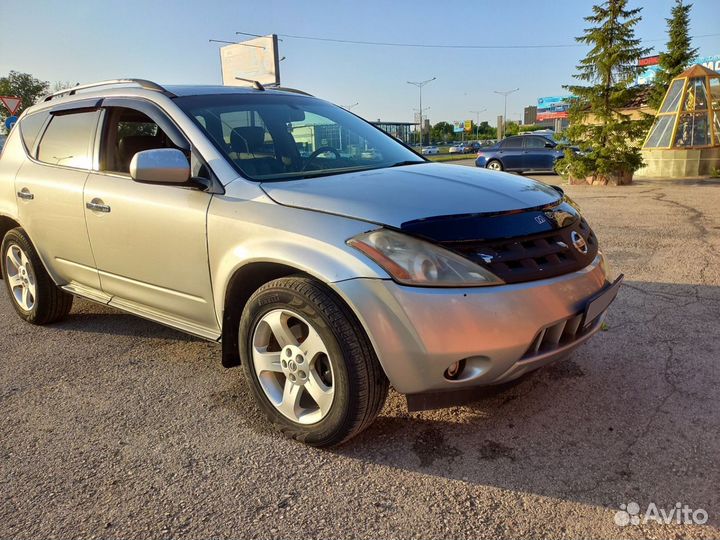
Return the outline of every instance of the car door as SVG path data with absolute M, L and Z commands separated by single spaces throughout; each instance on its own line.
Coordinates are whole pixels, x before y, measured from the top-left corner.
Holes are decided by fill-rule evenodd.
M 23 164 L 15 178 L 16 189 L 20 222 L 33 242 L 50 274 L 59 284 L 81 289 L 90 288 L 87 292 L 90 296 L 100 290 L 100 284 L 86 228 L 83 199 L 83 191 L 92 163 L 92 151 L 99 115 L 99 110 L 83 102 L 76 102 L 71 109 L 67 105 L 44 111 L 23 118 L 19 126 L 29 159 Z
M 535 136 L 524 136 L 525 145 L 524 150 L 524 168 L 528 170 L 547 171 L 552 171 L 556 153 L 552 144 L 549 140 L 543 137 Z
M 510 137 L 502 141 L 499 146 L 499 149 L 496 155 L 500 160 L 505 170 L 517 170 L 523 168 L 523 142 L 522 137 L 517 136 L 515 137 Z
M 136 152 L 158 148 L 178 147 L 190 152 L 188 143 L 171 120 L 156 106 L 124 99 L 113 99 L 104 101 L 103 124 L 98 171 L 89 175 L 84 191 L 85 213 L 88 231 L 103 291 L 113 297 L 110 304 L 166 323 L 194 334 L 215 339 L 219 334 L 219 327 L 213 304 L 206 233 L 206 214 L 212 195 L 201 190 L 185 187 L 138 183 L 129 176 L 129 164 Z

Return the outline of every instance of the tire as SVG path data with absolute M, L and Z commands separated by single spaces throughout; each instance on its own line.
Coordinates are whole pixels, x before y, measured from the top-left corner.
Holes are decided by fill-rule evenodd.
M 72 308 L 73 296 L 63 291 L 56 286 L 48 274 L 34 247 L 22 228 L 16 228 L 9 231 L 4 237 L 1 248 L 2 260 L 2 276 L 13 306 L 18 315 L 24 320 L 34 325 L 44 325 L 59 321 L 66 317 Z
M 490 161 L 486 164 L 486 168 L 497 171 L 503 171 L 504 169 L 503 165 L 502 164 L 499 160 L 494 159 Z
M 372 423 L 383 407 L 388 391 L 389 384 L 366 334 L 349 309 L 332 291 L 316 280 L 303 276 L 290 276 L 269 282 L 256 291 L 247 302 L 239 324 L 239 343 L 243 369 L 256 402 L 275 428 L 289 437 L 312 446 L 321 447 L 337 446 L 358 434 Z

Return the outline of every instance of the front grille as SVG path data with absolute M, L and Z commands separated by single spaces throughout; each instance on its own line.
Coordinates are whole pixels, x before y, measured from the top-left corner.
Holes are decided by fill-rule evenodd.
M 528 349 L 520 360 L 526 360 L 545 353 L 554 351 L 563 346 L 572 343 L 587 333 L 592 328 L 593 324 L 584 329 L 580 327 L 583 318 L 583 314 L 579 314 L 542 329 L 537 335 Z
M 581 218 L 571 225 L 562 228 L 523 237 L 485 241 L 454 241 L 442 242 L 443 246 L 454 251 L 467 258 L 482 265 L 507 283 L 517 283 L 553 277 L 582 269 L 591 263 L 597 255 L 598 249 L 597 239 L 585 220 Z M 583 253 L 573 245 L 573 232 L 579 234 L 587 245 L 587 253 Z

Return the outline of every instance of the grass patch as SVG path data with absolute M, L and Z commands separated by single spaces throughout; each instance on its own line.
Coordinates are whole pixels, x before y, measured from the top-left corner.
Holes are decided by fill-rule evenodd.
M 423 156 L 432 161 L 436 162 L 451 161 L 467 159 L 476 159 L 476 154 L 446 154 L 444 155 L 431 155 Z

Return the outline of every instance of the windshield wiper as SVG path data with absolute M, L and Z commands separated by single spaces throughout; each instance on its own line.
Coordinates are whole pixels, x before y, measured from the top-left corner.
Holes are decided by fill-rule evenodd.
M 426 161 L 410 160 L 406 160 L 389 165 L 389 167 L 396 167 L 410 165 L 420 164 L 427 163 Z

